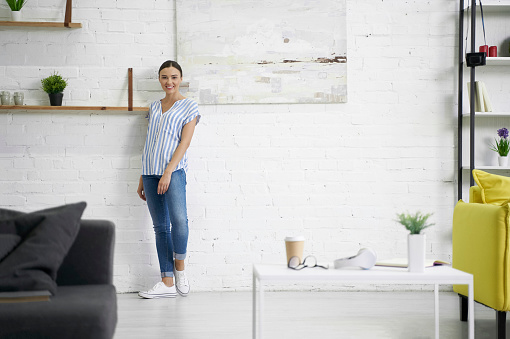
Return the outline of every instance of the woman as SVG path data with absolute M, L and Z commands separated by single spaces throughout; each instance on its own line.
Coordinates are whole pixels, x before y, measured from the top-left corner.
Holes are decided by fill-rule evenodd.
M 148 115 L 149 122 L 148 131 L 142 158 L 142 171 L 137 192 L 141 199 L 147 202 L 153 224 L 156 237 L 156 244 L 162 280 L 151 289 L 147 291 L 140 291 L 139 296 L 145 298 L 162 298 L 175 297 L 178 293 L 183 296 L 187 296 L 190 290 L 189 283 L 184 270 L 184 260 L 186 256 L 188 236 L 188 225 L 186 203 L 186 190 L 187 150 L 191 142 L 195 127 L 199 123 L 200 116 L 196 102 L 181 95 L 179 91 L 179 87 L 182 81 L 182 69 L 176 62 L 170 60 L 163 63 L 159 70 L 159 79 L 161 86 L 165 93 L 165 98 L 151 103 Z

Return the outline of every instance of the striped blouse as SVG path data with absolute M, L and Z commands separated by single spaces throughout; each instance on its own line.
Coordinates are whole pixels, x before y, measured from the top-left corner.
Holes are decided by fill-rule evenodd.
M 198 125 L 200 114 L 198 110 L 198 105 L 195 101 L 186 98 L 175 102 L 173 106 L 167 111 L 163 113 L 160 100 L 153 102 L 150 106 L 148 115 L 149 125 L 145 145 L 142 156 L 142 175 L 162 175 L 171 160 L 172 156 L 180 142 L 183 127 L 195 118 Z M 175 170 L 183 169 L 187 172 L 187 151 L 181 160 Z

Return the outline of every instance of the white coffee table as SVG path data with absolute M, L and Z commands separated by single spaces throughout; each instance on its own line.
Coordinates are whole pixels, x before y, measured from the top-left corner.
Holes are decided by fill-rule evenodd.
M 421 285 L 419 284 L 434 284 L 435 306 L 435 337 L 439 339 L 439 300 L 438 285 L 445 284 L 463 284 L 468 285 L 468 305 L 469 339 L 474 339 L 474 304 L 473 275 L 445 266 L 438 266 L 426 268 L 424 273 L 410 273 L 404 268 L 381 267 L 376 266 L 369 270 L 354 269 L 335 269 L 307 268 L 298 271 L 290 269 L 283 265 L 254 264 L 253 269 L 253 308 L 252 331 L 253 339 L 262 338 L 263 294 L 263 284 L 269 282 L 282 282 L 287 281 L 291 282 L 334 281 L 341 283 L 373 283 Z M 258 295 L 258 327 L 257 324 L 257 281 L 259 282 Z

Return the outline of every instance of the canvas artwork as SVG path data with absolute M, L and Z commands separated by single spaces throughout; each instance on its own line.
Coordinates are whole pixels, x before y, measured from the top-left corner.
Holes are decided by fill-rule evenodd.
M 177 61 L 182 65 L 184 80 L 180 88 L 185 96 L 195 99 L 200 104 L 289 103 L 338 103 L 347 102 L 347 56 L 345 0 L 192 0 L 176 0 L 177 26 Z

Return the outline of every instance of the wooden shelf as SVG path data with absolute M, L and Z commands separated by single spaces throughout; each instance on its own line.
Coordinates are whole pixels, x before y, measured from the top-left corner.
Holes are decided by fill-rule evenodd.
M 37 22 L 15 21 L 0 21 L 0 26 L 10 26 L 37 27 L 70 28 L 81 28 L 83 24 L 79 23 L 69 23 L 67 27 L 64 22 Z
M 42 27 L 65 28 L 80 28 L 82 27 L 81 23 L 72 23 L 72 0 L 66 0 L 64 22 L 52 22 L 22 21 L 0 21 L 0 26 L 9 26 L 14 27 L 12 26 L 25 27 Z
M 28 111 L 35 110 L 42 110 L 65 111 L 77 110 L 80 111 L 86 110 L 97 111 L 129 111 L 127 107 L 122 107 L 100 106 L 47 106 L 13 105 L 0 105 L 0 110 L 24 110 Z M 132 111 L 137 112 L 147 112 L 149 107 L 133 107 Z

